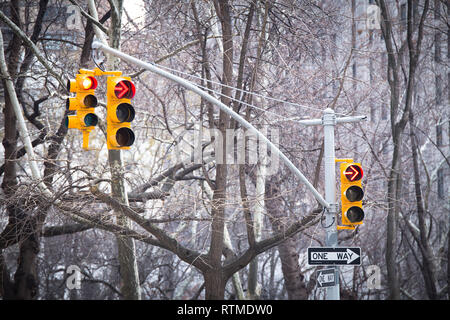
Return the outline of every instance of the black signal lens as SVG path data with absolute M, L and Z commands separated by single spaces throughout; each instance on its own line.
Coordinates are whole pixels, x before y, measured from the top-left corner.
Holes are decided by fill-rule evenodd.
M 347 219 L 352 223 L 356 223 L 361 222 L 364 218 L 364 211 L 359 207 L 353 206 L 355 207 L 351 207 L 347 210 L 346 215 Z
M 135 141 L 135 137 L 134 133 L 131 129 L 125 127 L 119 128 L 116 133 L 116 138 L 117 144 L 121 147 L 127 147 L 131 146 L 134 142 Z

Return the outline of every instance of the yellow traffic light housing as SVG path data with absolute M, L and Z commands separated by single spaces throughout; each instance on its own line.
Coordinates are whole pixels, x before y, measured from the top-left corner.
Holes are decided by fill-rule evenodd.
M 108 149 L 118 150 L 123 149 L 129 149 L 135 140 L 135 134 L 130 128 L 130 124 L 133 120 L 135 116 L 135 112 L 134 108 L 131 104 L 131 100 L 135 94 L 135 87 L 130 77 L 114 76 L 107 77 L 107 145 Z
M 75 79 L 70 79 L 67 84 L 67 88 L 69 92 L 74 92 L 76 97 L 69 97 L 66 102 L 67 109 L 70 111 L 76 111 L 75 115 L 69 115 L 66 119 L 66 124 L 69 129 L 77 129 L 83 132 L 83 149 L 88 149 L 90 131 L 98 124 L 98 118 L 94 109 L 98 104 L 97 98 L 94 96 L 97 85 L 97 81 L 94 76 L 87 74 L 77 74 Z
M 363 224 L 364 212 L 362 204 L 362 200 L 364 196 L 364 190 L 363 192 L 361 181 L 363 177 L 363 170 L 360 163 L 344 163 L 346 162 L 340 164 L 341 197 L 342 211 L 342 225 L 354 228 L 354 226 Z

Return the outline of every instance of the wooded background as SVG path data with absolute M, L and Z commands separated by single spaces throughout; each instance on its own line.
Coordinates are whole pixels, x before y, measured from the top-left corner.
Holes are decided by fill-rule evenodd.
M 0 2 L 1 129 L 0 254 L 0 296 L 4 299 L 323 299 L 324 291 L 316 287 L 317 267 L 307 266 L 306 251 L 309 246 L 325 246 L 321 206 L 281 162 L 274 171 L 270 169 L 270 152 L 258 158 L 257 163 L 223 164 L 211 155 L 213 140 L 203 140 L 203 162 L 193 162 L 194 136 L 201 130 L 242 130 L 241 126 L 218 108 L 175 83 L 112 57 L 104 57 L 102 68 L 124 71 L 136 84 L 135 119 L 130 125 L 137 137 L 131 149 L 113 153 L 106 148 L 106 78 L 98 77 L 99 125 L 90 135 L 90 151 L 83 150 L 81 132 L 65 127 L 67 89 L 65 84 L 83 68 L 94 69 L 102 54 L 90 49 L 94 36 L 127 53 L 195 83 L 268 135 L 323 195 L 323 134 L 321 126 L 305 127 L 298 120 L 320 118 L 325 107 L 332 108 L 338 116 L 367 115 L 368 121 L 336 126 L 336 156 L 361 162 L 364 169 L 365 222 L 354 231 L 339 231 L 339 245 L 362 247 L 361 266 L 341 267 L 341 299 L 449 299 L 450 154 L 449 91 L 449 2 L 445 0 L 351 0 L 293 1 L 285 0 L 221 1 L 15 0 Z M 72 288 L 74 267 L 80 271 L 80 288 Z M 31 159 L 25 140 L 30 139 L 35 159 Z M 373 280 L 379 267 L 380 284 Z

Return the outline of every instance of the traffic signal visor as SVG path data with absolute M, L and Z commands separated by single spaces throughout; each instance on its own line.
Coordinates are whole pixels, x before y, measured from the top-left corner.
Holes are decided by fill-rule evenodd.
M 91 90 L 95 90 L 97 87 L 98 83 L 95 77 L 90 75 L 82 74 L 77 74 L 75 79 L 72 79 L 68 80 L 67 84 L 67 88 L 69 92 L 77 92 Z
M 364 196 L 364 190 L 363 192 L 361 181 L 363 177 L 363 170 L 360 163 L 341 163 L 340 168 L 341 192 L 342 214 L 342 225 L 355 225 L 363 223 L 364 215 L 364 211 L 362 207 L 362 200 Z
M 69 92 L 74 92 L 76 97 L 69 97 L 66 102 L 66 106 L 69 111 L 76 111 L 76 115 L 69 115 L 66 119 L 66 126 L 70 129 L 77 129 L 83 132 L 83 148 L 88 150 L 89 133 L 98 123 L 98 119 L 94 109 L 98 105 L 98 101 L 94 94 L 98 84 L 96 78 L 93 76 L 85 74 L 77 74 L 75 79 L 72 79 L 67 82 L 67 88 Z
M 131 100 L 135 94 L 135 87 L 130 77 L 123 77 L 114 76 L 108 77 L 107 84 L 107 145 L 108 149 L 128 149 L 135 142 L 135 134 L 130 128 L 130 123 L 134 120 L 135 114 L 134 108 L 131 104 Z
M 94 94 L 97 86 L 97 81 L 95 77 L 82 74 L 78 74 L 74 80 L 68 80 L 68 88 L 70 92 L 74 92 L 76 93 L 75 97 L 71 97 L 67 98 L 66 105 L 67 109 L 71 111 L 76 111 L 76 115 L 68 116 L 66 120 L 66 124 L 68 128 L 73 128 L 83 130 L 89 127 L 97 126 L 98 118 L 93 109 L 98 106 L 98 101 Z

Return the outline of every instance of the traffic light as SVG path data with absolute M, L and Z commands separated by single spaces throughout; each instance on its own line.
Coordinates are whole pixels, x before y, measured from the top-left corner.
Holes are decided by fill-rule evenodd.
M 108 149 L 129 149 L 135 140 L 135 134 L 130 128 L 130 124 L 133 120 L 135 116 L 135 112 L 134 108 L 131 104 L 131 100 L 135 94 L 135 87 L 130 77 L 111 76 L 107 78 L 107 145 Z
M 98 101 L 94 94 L 98 84 L 96 79 L 94 76 L 86 74 L 77 74 L 75 79 L 70 79 L 67 83 L 67 88 L 69 92 L 74 92 L 76 93 L 75 97 L 69 97 L 66 102 L 66 105 L 69 111 L 76 111 L 76 115 L 69 115 L 66 119 L 66 124 L 69 129 L 77 129 L 82 131 L 83 135 L 83 148 L 88 150 L 89 133 L 98 123 L 98 118 L 95 112 L 94 108 L 97 107 Z
M 362 200 L 364 196 L 364 192 L 362 188 L 361 181 L 363 177 L 363 170 L 360 163 L 341 163 L 340 166 L 341 192 L 342 214 L 342 224 L 351 226 L 355 225 L 359 225 L 363 223 L 364 215 L 364 211 L 362 207 Z

